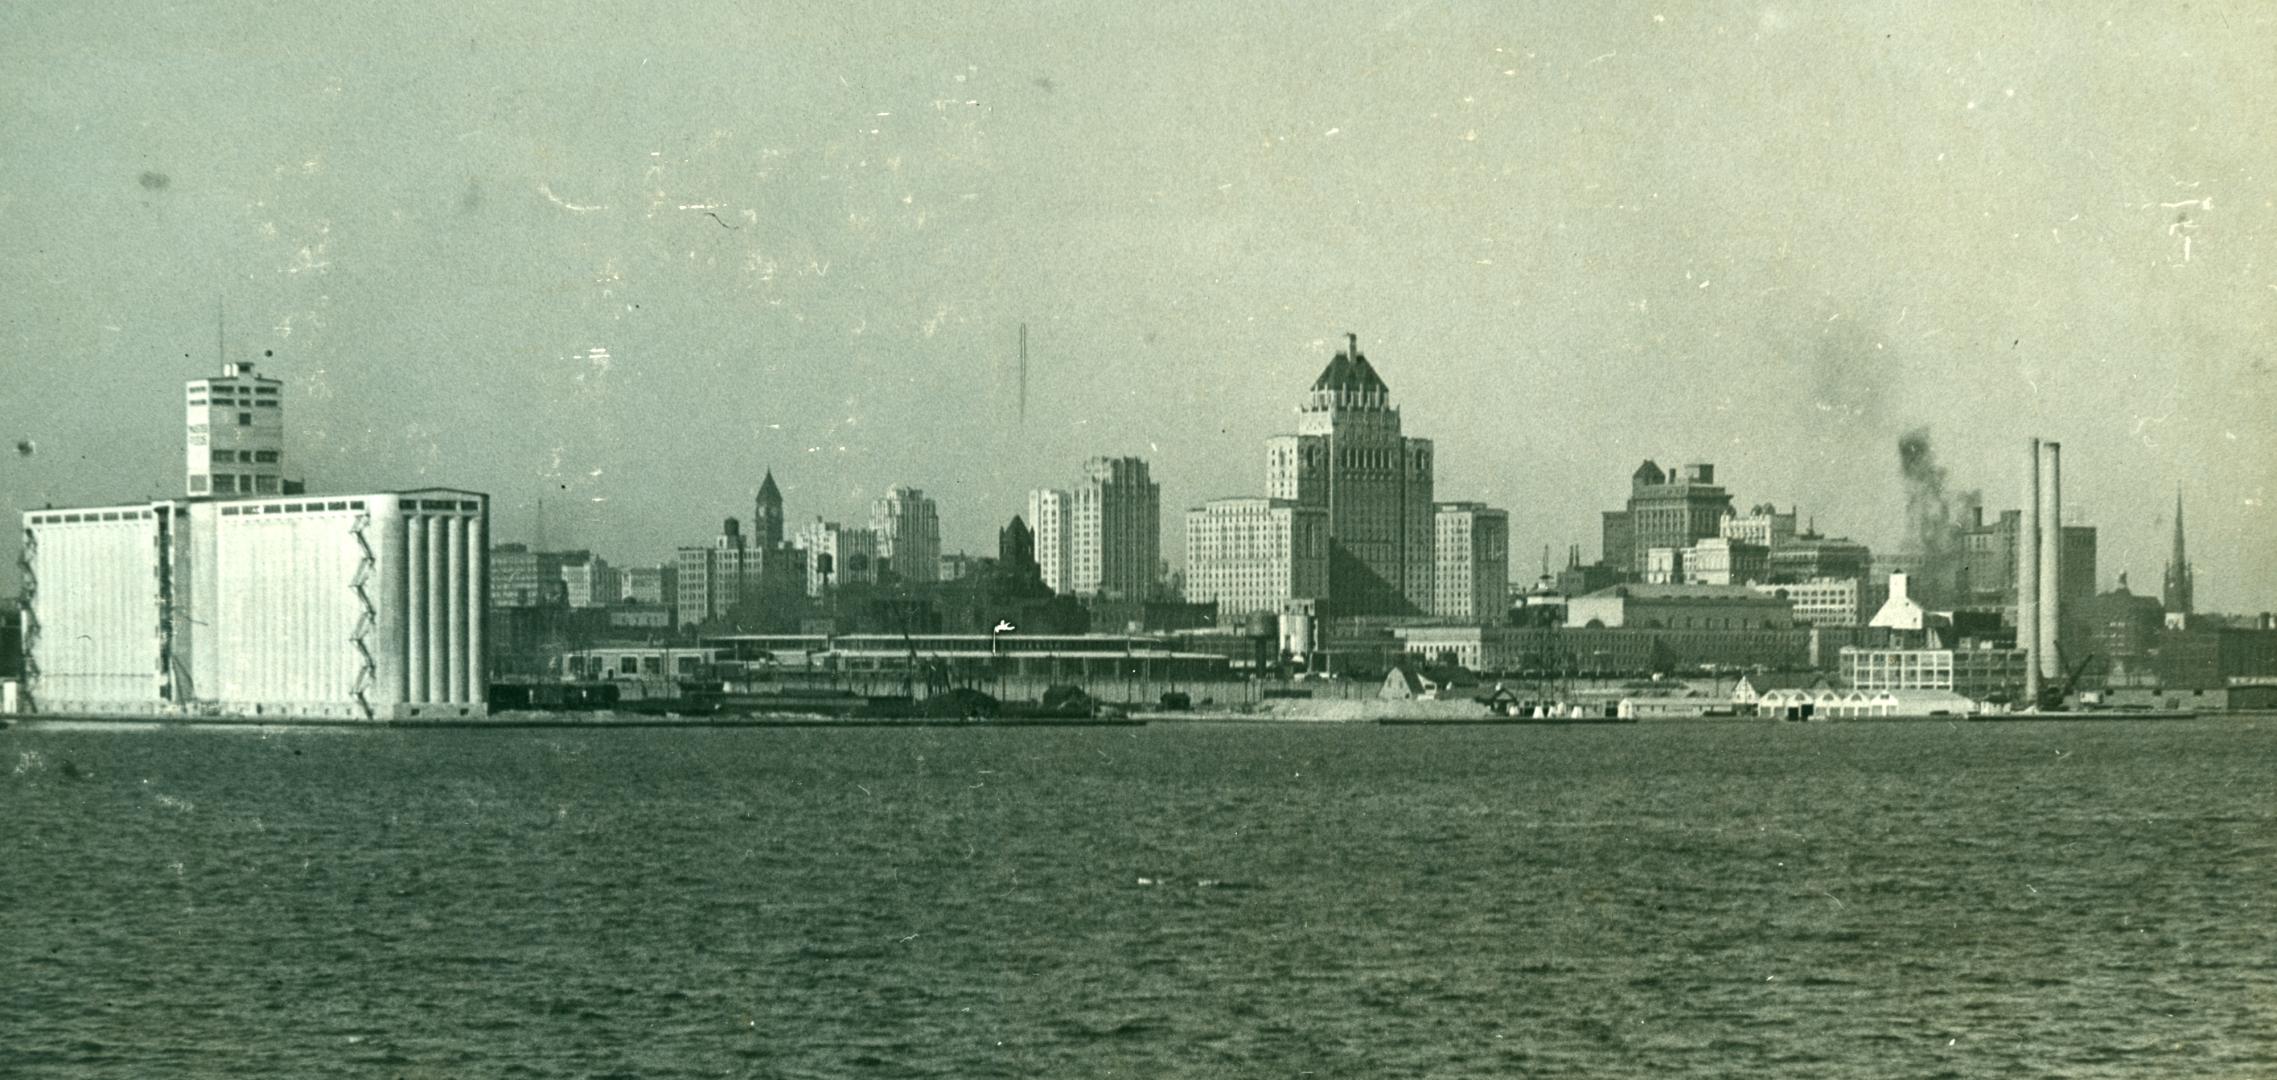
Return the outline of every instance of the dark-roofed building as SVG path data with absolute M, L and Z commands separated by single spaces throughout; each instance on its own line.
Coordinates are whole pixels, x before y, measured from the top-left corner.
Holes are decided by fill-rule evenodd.
M 765 475 L 755 498 L 752 526 L 752 542 L 763 549 L 782 546 L 786 539 L 786 521 L 782 494 L 770 470 Z
M 1399 410 L 1389 403 L 1389 389 L 1348 335 L 1346 349 L 1335 356 L 1317 378 L 1299 411 L 1299 432 L 1267 440 L 1267 497 L 1326 510 L 1329 546 L 1329 585 L 1324 610 L 1333 615 L 1406 615 L 1429 610 L 1433 600 L 1435 546 L 1432 447 L 1430 441 L 1402 436 Z

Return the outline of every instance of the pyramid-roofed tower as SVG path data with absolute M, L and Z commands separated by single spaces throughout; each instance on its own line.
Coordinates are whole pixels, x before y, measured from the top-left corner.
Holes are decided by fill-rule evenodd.
M 1430 610 L 1433 592 L 1434 544 L 1432 443 L 1402 435 L 1399 410 L 1390 403 L 1388 386 L 1348 333 L 1344 347 L 1322 369 L 1299 408 L 1298 432 L 1268 439 L 1268 496 L 1325 508 L 1329 524 L 1329 614 L 1415 614 Z

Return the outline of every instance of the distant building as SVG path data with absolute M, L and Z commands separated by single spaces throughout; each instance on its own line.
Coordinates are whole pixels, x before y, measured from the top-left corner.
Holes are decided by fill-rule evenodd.
M 618 596 L 619 588 L 616 571 L 601 557 L 581 552 L 584 558 L 566 561 L 561 565 L 560 574 L 564 584 L 564 599 L 567 606 L 574 608 L 602 607 L 614 603 Z
M 959 580 L 975 572 L 988 561 L 987 557 L 957 552 L 940 555 L 938 580 L 945 582 Z
M 1071 500 L 1067 492 L 1053 489 L 1038 489 L 1029 494 L 1027 524 L 1033 531 L 1033 554 L 1044 583 L 1057 594 L 1073 591 L 1069 570 L 1071 513 Z
M 1685 556 L 1688 549 L 1661 547 L 1654 547 L 1645 552 L 1645 563 L 1642 579 L 1644 583 L 1659 585 L 1681 584 L 1686 581 L 1685 566 Z
M 1267 497 L 1322 508 L 1329 516 L 1330 584 L 1323 611 L 1331 615 L 1407 615 L 1428 612 L 1434 604 L 1435 545 L 1432 442 L 1402 435 L 1399 410 L 1390 404 L 1388 388 L 1348 334 L 1346 345 L 1319 375 L 1299 410 L 1298 433 L 1267 439 Z
M 829 587 L 875 583 L 877 579 L 878 541 L 876 533 L 870 529 L 852 528 L 818 519 L 800 530 L 794 540 L 795 546 L 804 552 L 807 571 L 806 589 L 809 596 L 822 596 Z
M 678 598 L 676 565 L 663 564 L 658 566 L 623 567 L 618 575 L 619 589 L 617 599 L 621 602 L 652 605 L 676 605 Z
M 2015 572 L 2018 564 L 2017 536 L 2021 526 L 2021 511 L 2003 511 L 1990 525 L 1982 522 L 1981 511 L 1961 528 L 1961 564 L 1958 575 L 1959 589 L 1952 606 L 1963 609 L 2001 612 L 2013 619 L 2017 601 Z M 2059 572 L 2060 608 L 2077 613 L 2098 589 L 2097 529 L 2089 525 L 2066 525 L 2062 527 L 2062 549 Z M 2059 640 L 2059 652 L 2078 648 L 2081 640 L 2072 640 L 2090 631 L 2077 620 L 2067 619 Z
M 921 583 L 939 580 L 940 528 L 935 503 L 920 490 L 896 485 L 872 505 L 871 530 L 876 537 L 877 555 L 886 570 L 903 581 Z
M 1786 630 L 1793 626 L 1792 604 L 1782 598 L 1764 595 L 1746 586 L 1632 584 L 1614 587 L 1568 600 L 1567 627 L 1726 630 Z
M 1394 627 L 1390 631 L 1406 655 L 1432 659 L 1450 659 L 1475 671 L 1529 677 L 1607 677 L 1740 669 L 1799 670 L 1808 666 L 1809 630 L 1794 628 L 1602 628 L 1437 626 Z
M 1698 540 L 1719 536 L 1723 521 L 1732 513 L 1731 495 L 1715 482 L 1714 465 L 1706 463 L 1687 464 L 1679 471 L 1664 472 L 1648 459 L 1632 473 L 1632 490 L 1625 510 L 1605 513 L 1603 540 L 1604 562 L 1640 575 L 1646 571 L 1646 558 L 1652 548 L 1685 549 Z
M 2094 526 L 2066 525 L 2061 529 L 2062 549 L 2059 577 L 2061 624 L 2059 628 L 2058 654 L 2066 665 L 2076 665 L 2087 658 L 2088 643 L 2097 635 L 2092 620 L 2083 617 L 2098 588 L 2098 532 Z
M 787 546 L 764 547 L 752 544 L 732 517 L 724 521 L 721 533 L 708 545 L 679 547 L 676 552 L 672 581 L 676 592 L 675 606 L 678 625 L 685 627 L 739 620 L 753 621 L 770 606 L 780 606 L 804 590 L 807 561 L 801 553 Z
M 1804 582 L 1784 583 L 1760 583 L 1750 586 L 1759 592 L 1785 598 L 1792 604 L 1794 621 L 1807 625 L 1826 627 L 1862 627 L 1882 605 L 1887 595 L 1886 587 L 1876 588 L 1856 578 L 1821 578 Z
M 1956 602 L 1957 607 L 1975 610 L 2007 611 L 2012 617 L 2016 601 L 2017 535 L 2021 525 L 2021 511 L 2002 511 L 1991 525 L 1984 522 L 1982 508 L 1974 508 L 1971 519 L 1964 523 L 1960 533 L 1961 561 Z
M 1328 515 L 1326 509 L 1288 500 L 1250 497 L 1214 500 L 1186 514 L 1186 546 L 1185 599 L 1191 603 L 1215 603 L 1220 625 L 1231 625 L 1230 619 L 1253 612 L 1281 613 L 1294 601 L 1320 599 L 1330 588 Z
M 676 609 L 667 605 L 624 603 L 605 609 L 607 624 L 611 630 L 631 630 L 670 631 L 676 624 Z
M 2155 685 L 2157 676 L 2154 660 L 2165 618 L 2161 599 L 2131 594 L 2123 572 L 2115 589 L 2098 595 L 2085 602 L 2077 614 L 2086 635 L 2080 647 L 2096 660 L 2090 665 L 2089 672 L 2099 674 L 2108 686 Z
M 219 377 L 193 380 L 186 384 L 187 494 L 192 497 L 284 494 L 284 427 L 281 380 L 255 374 L 253 363 L 228 363 Z
M 1719 531 L 1724 539 L 1756 545 L 1769 551 L 1778 549 L 1793 541 L 1798 534 L 1796 525 L 1798 516 L 1794 510 L 1782 513 L 1770 504 L 1758 504 L 1745 516 L 1727 516 L 1720 522 Z
M 569 606 L 568 585 L 562 569 L 572 562 L 590 560 L 591 552 L 539 552 L 519 543 L 506 543 L 491 548 L 489 563 L 489 606 L 493 608 L 559 608 Z
M 1069 504 L 1067 536 L 1067 583 L 1064 590 L 1079 595 L 1143 601 L 1154 593 L 1159 555 L 1159 487 L 1150 478 L 1146 461 L 1135 457 L 1100 457 L 1089 460 Z
M 1620 583 L 1626 580 L 1635 580 L 1623 568 L 1610 565 L 1602 561 L 1584 565 L 1580 559 L 1580 544 L 1569 547 L 1568 565 L 1556 575 L 1554 585 L 1556 592 L 1569 597 L 1589 594 Z
M 2277 630 L 2266 626 L 2224 626 L 2201 619 L 2187 621 L 2181 626 L 2162 626 L 2158 640 L 2157 667 L 2161 686 L 2172 689 L 2209 689 L 2227 687 L 2277 685 Z
M 1502 622 L 1509 607 L 1509 525 L 1507 512 L 1476 502 L 1450 502 L 1435 505 L 1436 555 L 1433 614 L 1441 618 L 1483 622 Z
M 1682 581 L 1712 585 L 1744 585 L 1766 579 L 1770 547 L 1722 536 L 1700 539 L 1683 553 Z
M 1846 539 L 1825 537 L 1812 531 L 1796 535 L 1784 546 L 1772 550 L 1766 557 L 1766 573 L 1769 580 L 1775 582 L 1795 582 L 1823 578 L 1868 578 L 1874 571 L 1873 554 L 1866 545 Z

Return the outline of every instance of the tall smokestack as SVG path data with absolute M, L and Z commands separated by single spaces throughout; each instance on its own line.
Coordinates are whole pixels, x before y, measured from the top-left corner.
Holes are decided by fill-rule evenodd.
M 2042 476 L 2040 480 L 2040 532 L 2038 573 L 2040 660 L 2042 679 L 2061 677 L 2064 659 L 2059 655 L 2058 638 L 2061 621 L 2061 597 L 2062 521 L 2060 444 L 2053 440 L 2041 443 Z
M 2036 708 L 2040 695 L 2039 590 L 2040 558 L 2040 440 L 2032 437 L 2029 441 L 2021 500 L 2021 514 L 2016 536 L 2017 559 L 2016 572 L 2017 611 L 2015 621 L 2017 644 L 2025 653 L 2025 705 Z

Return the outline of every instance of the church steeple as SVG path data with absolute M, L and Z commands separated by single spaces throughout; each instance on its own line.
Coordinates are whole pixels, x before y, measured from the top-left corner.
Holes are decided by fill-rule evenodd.
M 2187 614 L 2193 612 L 2194 572 L 2187 559 L 2185 540 L 2184 515 L 2181 494 L 2178 486 L 2176 501 L 2172 547 L 2169 564 L 2166 569 L 2162 600 L 2166 612 Z

